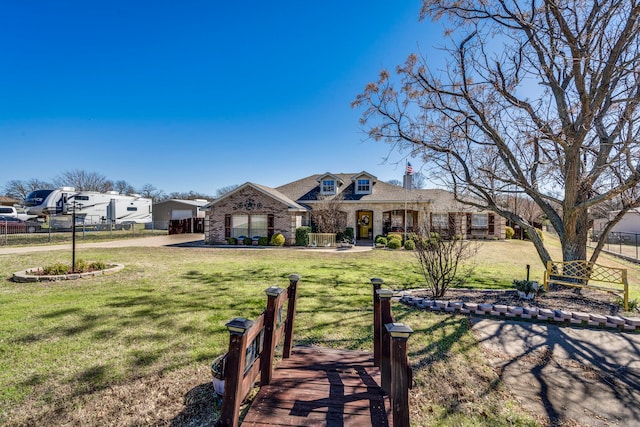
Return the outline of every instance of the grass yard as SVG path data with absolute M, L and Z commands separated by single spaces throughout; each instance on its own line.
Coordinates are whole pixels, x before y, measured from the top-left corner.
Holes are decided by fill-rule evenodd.
M 294 249 L 263 250 L 171 248 L 82 249 L 77 256 L 88 261 L 118 262 L 126 265 L 121 273 L 84 280 L 43 284 L 18 284 L 7 280 L 14 271 L 70 260 L 66 250 L 0 256 L 0 272 L 3 278 L 0 288 L 0 424 L 21 425 L 103 424 L 136 425 L 199 425 L 187 409 L 205 405 L 208 418 L 199 420 L 203 424 L 215 417 L 209 394 L 210 362 L 226 350 L 228 339 L 225 323 L 235 317 L 255 318 L 261 313 L 267 300 L 263 290 L 271 286 L 287 287 L 289 273 L 301 274 L 295 343 L 372 351 L 371 277 L 383 277 L 386 286 L 395 289 L 424 287 L 415 269 L 413 255 L 404 251 L 376 251 L 356 253 L 328 253 Z M 398 305 L 394 307 L 397 320 L 409 324 L 416 332 L 409 341 L 411 363 L 415 368 L 416 387 L 411 391 L 412 419 L 415 425 L 536 425 L 535 419 L 522 411 L 516 401 L 506 393 L 493 370 L 487 365 L 465 317 L 424 313 Z M 510 287 L 513 279 L 525 277 L 525 264 L 532 264 L 532 279 L 541 279 L 542 268 L 529 241 L 484 242 L 476 259 L 477 267 L 471 286 L 486 288 Z M 630 273 L 634 297 L 638 297 L 637 268 Z

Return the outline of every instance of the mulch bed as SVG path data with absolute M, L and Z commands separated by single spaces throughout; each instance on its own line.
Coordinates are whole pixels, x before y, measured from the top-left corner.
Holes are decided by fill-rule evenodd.
M 508 305 L 515 306 L 532 307 L 606 315 L 618 315 L 623 313 L 622 307 L 618 303 L 619 298 L 615 295 L 606 292 L 588 289 L 580 289 L 580 293 L 576 293 L 576 289 L 557 286 L 548 292 L 539 293 L 533 300 L 525 300 L 520 298 L 515 290 L 477 290 L 456 288 L 449 289 L 443 298 L 439 300 Z M 413 296 L 432 298 L 428 290 L 417 290 L 412 292 Z

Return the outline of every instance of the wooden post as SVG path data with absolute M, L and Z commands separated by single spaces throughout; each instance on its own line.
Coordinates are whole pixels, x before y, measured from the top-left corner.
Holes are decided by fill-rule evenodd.
M 252 326 L 253 322 L 244 318 L 235 318 L 226 324 L 230 334 L 229 349 L 224 376 L 225 382 L 223 399 L 220 417 L 216 424 L 218 427 L 237 427 L 239 423 L 239 409 L 243 396 L 240 396 L 241 386 L 244 376 L 247 341 L 246 331 Z
M 264 325 L 264 335 L 263 350 L 260 361 L 261 377 L 260 386 L 268 385 L 272 379 L 273 362 L 275 351 L 275 336 L 277 328 L 277 303 L 278 298 L 285 290 L 277 287 L 270 287 L 264 291 L 268 297 L 267 306 L 265 313 Z
M 283 358 L 288 358 L 290 357 L 293 344 L 293 334 L 296 308 L 297 288 L 297 284 L 301 276 L 297 274 L 292 274 L 289 276 L 290 284 L 288 290 L 288 294 L 287 315 L 285 327 L 285 339 L 283 349 Z
M 381 353 L 382 345 L 381 332 L 383 323 L 381 319 L 380 302 L 377 292 L 381 287 L 384 279 L 378 278 L 371 278 L 370 280 L 373 286 L 373 296 L 374 318 L 373 326 L 374 328 L 374 366 L 379 367 L 381 366 Z
M 385 325 L 388 332 L 391 337 L 392 368 L 391 391 L 390 398 L 392 407 L 393 427 L 409 427 L 409 408 L 408 391 L 412 382 L 410 367 L 408 364 L 407 347 L 407 341 L 409 337 L 413 332 L 412 328 L 400 323 L 391 323 Z
M 391 395 L 391 377 L 392 373 L 391 362 L 391 339 L 389 334 L 385 328 L 385 325 L 393 322 L 391 311 L 390 300 L 393 295 L 393 291 L 386 289 L 379 289 L 376 292 L 380 301 L 381 321 L 380 333 L 381 337 L 380 348 L 381 365 L 380 363 L 381 377 L 381 388 L 389 395 Z

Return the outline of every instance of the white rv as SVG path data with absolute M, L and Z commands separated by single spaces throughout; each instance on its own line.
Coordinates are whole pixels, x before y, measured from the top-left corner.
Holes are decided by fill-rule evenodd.
M 76 214 L 76 224 L 103 226 L 113 226 L 127 228 L 136 223 L 150 223 L 152 219 L 152 200 L 138 195 L 122 195 L 115 191 L 103 193 L 87 191 L 78 192 L 72 187 L 62 187 L 55 190 L 37 190 L 29 194 L 25 201 L 25 206 L 29 215 L 50 216 L 52 228 L 70 228 L 72 212 Z

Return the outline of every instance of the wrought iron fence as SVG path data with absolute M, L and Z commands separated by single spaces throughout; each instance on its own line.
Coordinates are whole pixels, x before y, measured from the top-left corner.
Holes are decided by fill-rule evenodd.
M 638 260 L 640 260 L 640 233 L 616 232 L 609 232 L 606 238 L 606 242 L 603 249 L 609 252 L 615 253 Z M 595 248 L 600 238 L 600 234 L 593 232 L 589 244 L 590 247 Z

